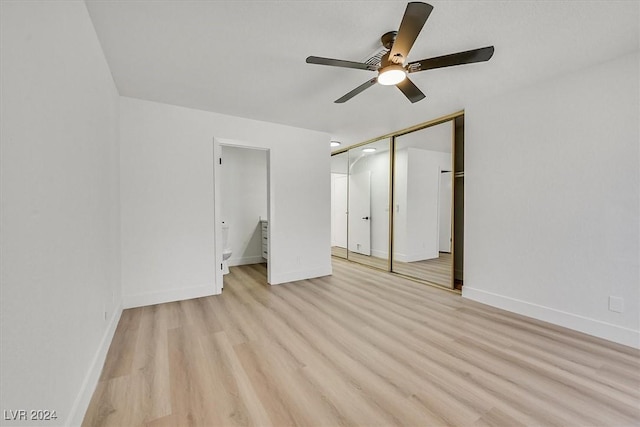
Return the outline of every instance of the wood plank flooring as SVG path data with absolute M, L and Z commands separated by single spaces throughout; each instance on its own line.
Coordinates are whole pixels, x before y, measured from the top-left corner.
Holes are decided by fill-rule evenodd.
M 433 284 L 445 287 L 450 289 L 453 288 L 452 277 L 452 268 L 453 258 L 451 254 L 441 252 L 438 258 L 412 262 L 403 262 L 395 260 L 393 263 L 393 270 L 394 272 L 429 282 Z M 341 258 L 360 263 L 361 264 L 384 270 L 388 270 L 388 259 L 360 254 L 355 252 L 347 252 L 347 248 L 332 246 L 332 255 Z
M 393 271 L 397 273 L 405 275 L 430 282 L 450 289 L 453 288 L 452 278 L 453 270 L 453 256 L 449 253 L 445 253 L 441 252 L 438 258 L 412 262 L 403 262 L 395 261 L 393 264 Z
M 333 276 L 268 287 L 265 265 L 232 267 L 222 295 L 126 310 L 122 315 L 98 385 L 84 419 L 83 426 L 227 426 L 244 425 L 277 426 L 394 426 L 510 426 L 533 425 L 593 426 L 631 426 L 640 424 L 640 351 L 462 299 L 460 296 L 335 258 Z

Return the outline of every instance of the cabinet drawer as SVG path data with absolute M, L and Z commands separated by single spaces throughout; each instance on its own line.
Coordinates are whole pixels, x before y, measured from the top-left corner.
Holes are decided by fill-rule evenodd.
M 262 245 L 262 257 L 266 260 L 268 260 L 268 222 L 266 221 L 261 221 L 261 225 Z

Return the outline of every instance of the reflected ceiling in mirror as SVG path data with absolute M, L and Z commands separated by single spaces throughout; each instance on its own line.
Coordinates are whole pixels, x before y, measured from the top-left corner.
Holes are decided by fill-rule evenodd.
M 344 152 L 339 154 L 333 155 L 331 157 L 331 173 L 346 174 L 348 173 L 348 152 Z
M 452 122 L 448 121 L 443 123 L 420 130 L 416 131 L 396 137 L 396 147 L 401 144 L 401 148 L 405 148 L 410 147 L 427 150 L 448 153 L 452 153 Z

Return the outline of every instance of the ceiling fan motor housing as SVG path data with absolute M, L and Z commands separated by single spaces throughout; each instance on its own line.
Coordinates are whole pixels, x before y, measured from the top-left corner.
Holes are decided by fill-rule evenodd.
M 392 64 L 394 63 L 389 60 L 389 56 L 390 52 L 386 52 L 381 58 L 380 63 L 380 69 Z
M 386 33 L 381 37 L 381 42 L 382 44 L 385 48 L 390 50 L 392 47 L 397 35 L 397 31 L 390 31 Z

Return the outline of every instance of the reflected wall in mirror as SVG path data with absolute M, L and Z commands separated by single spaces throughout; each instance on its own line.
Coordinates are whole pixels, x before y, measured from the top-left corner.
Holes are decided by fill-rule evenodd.
M 347 258 L 347 231 L 348 187 L 348 178 L 349 160 L 347 151 L 333 156 L 331 158 L 331 255 L 343 258 Z
M 382 269 L 388 270 L 389 232 L 389 188 L 390 166 L 389 138 L 356 147 L 348 150 L 349 160 L 348 191 L 348 259 L 363 264 Z
M 448 288 L 453 288 L 452 233 L 453 175 L 452 151 L 454 134 L 452 120 L 403 135 L 395 138 L 393 222 L 393 254 L 392 271 L 419 279 Z

